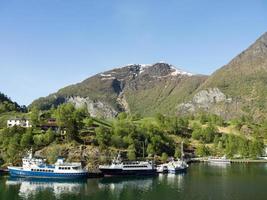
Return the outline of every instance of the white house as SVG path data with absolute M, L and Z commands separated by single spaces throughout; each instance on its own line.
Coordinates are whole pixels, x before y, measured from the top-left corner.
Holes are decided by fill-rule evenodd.
M 15 118 L 7 120 L 7 127 L 9 127 L 18 126 L 27 128 L 32 127 L 32 126 L 29 121 L 28 119 L 22 118 Z

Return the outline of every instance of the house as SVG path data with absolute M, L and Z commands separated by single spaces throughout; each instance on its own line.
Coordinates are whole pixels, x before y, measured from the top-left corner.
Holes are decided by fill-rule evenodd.
M 11 127 L 18 126 L 26 128 L 32 127 L 32 125 L 31 125 L 29 120 L 25 118 L 11 118 L 13 119 L 8 119 L 7 122 L 7 127 Z
M 56 119 L 52 118 L 48 119 L 47 118 L 46 122 L 43 122 L 40 126 L 41 130 L 46 131 L 49 129 L 53 130 L 54 131 L 58 131 L 59 129 L 58 125 L 57 124 Z

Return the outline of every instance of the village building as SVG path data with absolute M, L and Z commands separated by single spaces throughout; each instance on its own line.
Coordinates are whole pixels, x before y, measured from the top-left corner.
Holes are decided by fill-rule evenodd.
M 32 127 L 32 125 L 31 125 L 29 120 L 25 118 L 10 118 L 12 119 L 8 119 L 7 122 L 7 127 L 11 127 L 18 126 L 26 128 Z

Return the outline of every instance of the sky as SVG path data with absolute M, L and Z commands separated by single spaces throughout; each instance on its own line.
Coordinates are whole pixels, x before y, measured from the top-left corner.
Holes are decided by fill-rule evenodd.
M 12 99 L 22 105 L 28 105 L 36 98 L 50 94 L 65 86 L 79 82 L 97 73 L 128 64 L 146 64 L 164 61 L 184 70 L 197 74 L 210 74 L 227 63 L 234 57 L 250 45 L 267 30 L 267 0 L 261 0 L 156 0 L 10 0 L 0 0 L 0 90 Z

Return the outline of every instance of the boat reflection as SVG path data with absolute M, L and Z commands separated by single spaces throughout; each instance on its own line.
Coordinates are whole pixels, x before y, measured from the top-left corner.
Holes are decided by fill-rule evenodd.
M 160 174 L 158 178 L 161 183 L 165 185 L 168 185 L 173 188 L 180 190 L 182 190 L 184 186 L 184 180 L 186 173 L 183 173 L 179 174 Z
M 59 180 L 53 181 L 55 180 L 35 179 L 34 179 L 12 178 L 10 178 L 6 180 L 6 185 L 9 186 L 20 186 L 19 189 L 19 196 L 24 199 L 32 198 L 33 197 L 39 194 L 40 192 L 47 191 L 51 192 L 56 198 L 61 198 L 59 197 L 63 194 L 78 194 L 87 182 L 83 180 L 78 181 L 71 181 Z
M 209 162 L 208 165 L 212 167 L 224 168 L 222 169 L 229 167 L 230 165 L 230 163 L 225 163 L 227 162 L 223 163 L 225 162 L 218 163 L 220 162 Z
M 108 189 L 111 191 L 115 193 L 119 193 L 125 189 L 130 188 L 137 188 L 135 189 L 146 191 L 152 188 L 153 180 L 156 178 L 154 177 L 142 177 L 144 178 L 138 177 L 130 177 L 126 179 L 125 178 L 117 177 L 110 177 L 108 178 L 103 178 L 99 181 L 98 185 L 99 189 Z

